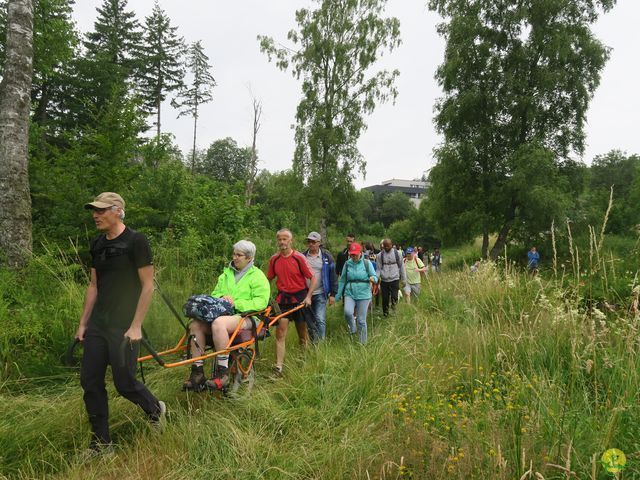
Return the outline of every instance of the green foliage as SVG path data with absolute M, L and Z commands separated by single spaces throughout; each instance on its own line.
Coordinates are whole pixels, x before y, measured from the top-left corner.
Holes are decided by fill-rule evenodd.
M 50 382 L 56 382 L 67 376 L 60 362 L 61 355 L 65 350 L 77 325 L 84 295 L 84 290 L 80 281 L 88 282 L 88 277 L 77 257 L 70 257 L 57 250 L 48 250 L 43 254 L 35 257 L 31 264 L 20 272 L 11 272 L 3 268 L 0 271 L 0 377 L 4 379 L 8 378 L 37 377 L 45 375 Z
M 390 194 L 383 196 L 379 216 L 380 219 L 385 226 L 389 226 L 392 222 L 401 221 L 415 214 L 416 209 L 408 196 L 401 192 L 395 192 Z
M 263 170 L 256 179 L 256 204 L 259 205 L 262 224 L 268 229 L 276 230 L 280 228 L 292 228 L 296 225 L 308 229 L 309 224 L 315 225 L 319 220 L 316 209 L 315 216 L 311 217 L 315 211 L 306 209 L 308 202 L 304 202 L 304 190 L 302 180 L 293 171 L 289 170 L 284 172 L 271 173 Z
M 635 236 L 637 223 L 640 223 L 640 214 L 637 207 L 640 196 L 640 158 L 637 154 L 628 156 L 622 152 L 615 150 L 604 155 L 596 156 L 589 171 L 589 181 L 587 217 L 590 224 L 595 225 L 600 224 L 601 213 L 607 209 L 612 188 L 613 190 L 613 204 L 607 223 L 607 232 L 631 235 Z
M 234 184 L 239 181 L 243 186 L 248 179 L 251 157 L 251 150 L 248 148 L 239 147 L 236 141 L 229 137 L 228 138 L 217 140 L 210 145 L 205 154 L 199 158 L 195 167 L 195 171 L 208 176 L 218 181 Z
M 203 176 L 199 176 L 185 185 L 185 190 L 178 201 L 176 211 L 171 227 L 182 250 L 187 258 L 193 259 L 226 255 L 236 241 L 242 238 L 254 229 L 256 225 L 255 211 L 244 206 L 244 192 L 239 189 L 213 181 Z

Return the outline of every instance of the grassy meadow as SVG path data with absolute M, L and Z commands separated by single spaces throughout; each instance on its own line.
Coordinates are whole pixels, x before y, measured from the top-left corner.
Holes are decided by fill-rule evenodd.
M 348 340 L 340 307 L 328 308 L 328 341 L 302 352 L 291 328 L 284 379 L 267 379 L 274 358 L 272 338 L 264 341 L 255 390 L 250 397 L 231 400 L 212 395 L 182 393 L 179 387 L 188 374 L 187 368 L 164 370 L 156 366 L 144 369 L 150 390 L 167 402 L 170 415 L 164 432 L 151 431 L 139 410 L 109 388 L 112 433 L 118 445 L 116 456 L 83 464 L 76 459 L 90 438 L 77 371 L 51 365 L 46 375 L 34 378 L 19 374 L 30 362 L 24 351 L 11 352 L 11 345 L 2 344 L 4 359 L 19 358 L 20 370 L 5 359 L 4 366 L 14 372 L 0 384 L 0 478 L 121 479 L 483 479 L 612 479 L 599 462 L 603 451 L 616 447 L 627 453 L 627 467 L 617 478 L 640 478 L 640 363 L 638 359 L 640 315 L 634 305 L 639 290 L 632 274 L 629 297 L 610 302 L 585 301 L 583 276 L 571 277 L 571 267 L 531 278 L 508 262 L 482 264 L 479 273 L 450 269 L 424 279 L 420 301 L 401 305 L 389 319 L 382 319 L 378 308 L 370 320 L 370 342 L 365 348 Z M 55 300 L 41 308 L 52 315 L 51 326 L 70 336 L 79 314 L 83 296 L 82 272 L 41 264 L 39 290 L 57 292 Z M 157 256 L 158 276 L 165 292 L 178 307 L 189 293 L 206 291 L 209 281 L 203 272 L 196 274 L 170 252 Z M 177 322 L 157 294 L 145 326 L 157 347 L 173 344 L 181 333 Z M 606 263 L 599 268 L 597 251 L 586 277 L 606 275 Z M 10 313 L 12 305 L 5 301 L 2 313 Z

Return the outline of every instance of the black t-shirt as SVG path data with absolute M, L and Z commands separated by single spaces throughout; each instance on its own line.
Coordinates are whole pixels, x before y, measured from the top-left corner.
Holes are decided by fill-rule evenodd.
M 342 272 L 344 265 L 347 261 L 349 259 L 348 248 L 345 248 L 344 250 L 337 254 L 336 259 L 336 272 L 338 276 L 340 276 Z
M 90 250 L 92 258 L 92 267 L 96 269 L 98 294 L 89 323 L 98 326 L 122 329 L 128 329 L 133 319 L 141 291 L 141 284 L 137 268 L 152 265 L 152 256 L 149 244 L 144 235 L 125 226 L 124 231 L 116 238 L 109 240 L 102 234 L 92 240 Z

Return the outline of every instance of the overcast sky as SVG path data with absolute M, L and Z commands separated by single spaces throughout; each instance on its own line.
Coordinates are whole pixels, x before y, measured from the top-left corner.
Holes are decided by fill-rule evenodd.
M 251 140 L 251 91 L 263 104 L 263 119 L 258 141 L 261 167 L 273 171 L 290 168 L 294 148 L 292 126 L 295 121 L 295 110 L 301 95 L 299 82 L 288 72 L 282 72 L 259 51 L 257 35 L 267 35 L 286 44 L 286 33 L 295 26 L 294 15 L 296 9 L 313 4 L 307 0 L 244 0 L 231 2 L 219 0 L 160 0 L 160 4 L 189 43 L 201 39 L 212 66 L 218 86 L 214 89 L 214 100 L 202 107 L 198 130 L 198 147 L 205 148 L 216 139 L 232 137 L 242 145 L 249 145 Z M 389 0 L 386 14 L 400 19 L 402 45 L 392 53 L 384 56 L 378 67 L 401 70 L 397 85 L 399 95 L 395 104 L 382 105 L 367 119 L 368 127 L 358 145 L 368 164 L 366 179 L 360 176 L 354 181 L 358 187 L 375 184 L 390 178 L 416 178 L 433 165 L 432 150 L 441 140 L 433 128 L 433 105 L 441 93 L 433 74 L 443 58 L 444 41 L 436 34 L 437 15 L 426 8 L 427 0 Z M 615 148 L 631 153 L 640 153 L 637 115 L 640 109 L 637 80 L 640 69 L 638 64 L 640 0 L 620 0 L 614 10 L 601 18 L 595 26 L 596 35 L 612 49 L 611 58 L 603 71 L 601 84 L 595 95 L 588 113 L 586 162 L 590 163 L 593 157 Z M 193 120 L 183 117 L 178 120 L 168 102 L 163 108 L 163 132 L 172 132 L 184 153 L 191 149 Z M 78 0 L 75 9 L 75 19 L 82 33 L 91 30 L 96 17 L 96 8 L 103 0 Z M 129 8 L 135 10 L 141 24 L 152 9 L 154 0 L 129 0 Z

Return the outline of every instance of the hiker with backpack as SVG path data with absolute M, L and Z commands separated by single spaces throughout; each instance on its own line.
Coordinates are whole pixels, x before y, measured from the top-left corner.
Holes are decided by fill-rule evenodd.
M 211 294 L 212 300 L 218 300 L 215 314 L 202 319 L 194 318 L 189 324 L 190 335 L 192 336 L 191 347 L 191 357 L 203 356 L 207 338 L 212 338 L 215 351 L 220 351 L 228 345 L 230 337 L 236 329 L 242 317 L 238 313 L 264 310 L 268 306 L 270 295 L 270 286 L 265 274 L 254 263 L 256 247 L 252 241 L 242 240 L 233 245 L 233 254 L 231 262 L 223 270 Z M 203 360 L 196 361 L 192 364 L 190 376 L 183 384 L 183 390 L 201 391 L 205 388 L 211 390 L 224 390 L 229 384 L 228 355 L 217 355 L 215 368 L 210 379 L 206 379 Z M 251 320 L 246 318 L 241 328 L 250 330 L 253 326 Z M 225 308 L 219 308 L 224 304 Z
M 433 253 L 431 257 L 431 262 L 432 268 L 434 272 L 439 273 L 441 270 L 442 259 L 441 254 L 439 248 L 434 248 Z
M 540 258 L 540 255 L 535 246 L 533 246 L 527 254 L 528 258 L 528 271 L 531 276 L 535 276 L 538 271 L 538 266 Z
M 312 293 L 312 299 L 311 308 L 313 315 L 313 322 L 309 323 L 308 327 L 310 338 L 313 344 L 325 339 L 326 333 L 326 306 L 334 304 L 337 291 L 337 278 L 334 259 L 330 252 L 321 247 L 321 235 L 316 232 L 310 232 L 307 236 L 306 242 L 308 249 L 303 253 L 317 280 L 316 288 Z
M 407 283 L 406 274 L 402 258 L 397 250 L 393 247 L 390 239 L 387 238 L 382 241 L 382 249 L 379 254 L 377 260 L 377 268 L 376 273 L 379 280 L 382 299 L 383 316 L 388 317 L 390 304 L 395 308 L 398 301 L 399 286 L 401 279 L 405 284 Z
M 87 459 L 113 453 L 108 420 L 108 396 L 105 384 L 106 366 L 111 365 L 112 379 L 118 393 L 142 409 L 152 425 L 159 426 L 166 413 L 165 403 L 158 400 L 136 377 L 139 343 L 142 338 L 142 324 L 151 302 L 154 290 L 154 270 L 150 245 L 144 235 L 129 228 L 123 223 L 125 203 L 119 193 L 105 192 L 97 196 L 94 201 L 84 205 L 85 209 L 90 210 L 97 229 L 101 232 L 90 244 L 91 262 L 90 280 L 85 296 L 83 311 L 75 337 L 84 346 L 81 367 L 80 381 L 84 394 L 83 398 L 91 426 L 92 436 L 89 447 L 82 456 Z M 124 340 L 127 346 L 124 360 L 120 355 Z
M 378 282 L 378 278 L 371 262 L 362 255 L 362 246 L 357 243 L 352 243 L 348 249 L 349 259 L 345 264 L 339 282 L 336 301 L 344 300 L 344 313 L 349 333 L 353 337 L 357 332 L 360 344 L 366 344 L 368 339 L 366 322 L 368 307 L 372 297 L 372 286 Z
M 406 271 L 407 281 L 406 288 L 407 298 L 407 302 L 411 303 L 411 297 L 416 297 L 420 294 L 421 288 L 421 273 L 426 272 L 427 268 L 417 255 L 416 250 L 412 247 L 408 247 L 406 250 L 406 256 L 404 260 L 404 266 Z
M 269 262 L 267 277 L 269 281 L 276 279 L 277 294 L 276 300 L 282 313 L 289 311 L 302 303 L 307 307 L 311 306 L 313 293 L 316 288 L 317 281 L 304 255 L 292 248 L 293 234 L 289 229 L 282 229 L 277 232 L 276 237 L 279 252 L 273 255 Z M 313 315 L 309 308 L 302 308 L 280 319 L 277 324 L 276 333 L 276 362 L 273 368 L 273 373 L 276 378 L 282 376 L 286 345 L 285 345 L 289 322 L 292 319 L 295 323 L 300 345 L 304 347 L 308 342 L 308 324 L 314 322 Z M 311 281 L 307 287 L 307 280 Z

